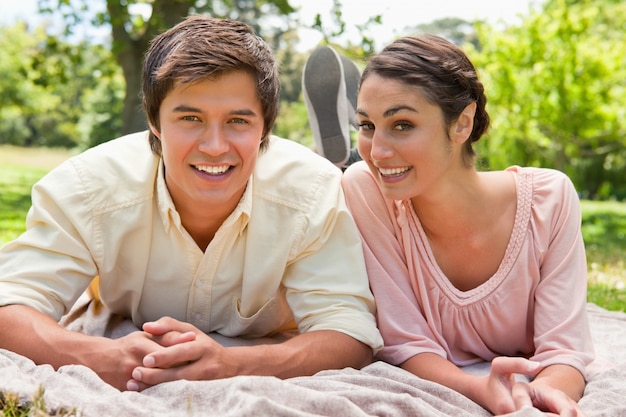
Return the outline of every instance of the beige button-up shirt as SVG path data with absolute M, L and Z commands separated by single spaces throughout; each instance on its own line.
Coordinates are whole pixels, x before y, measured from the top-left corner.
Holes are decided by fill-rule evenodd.
M 378 351 L 383 345 L 373 315 L 375 308 L 366 273 L 360 238 L 354 222 L 346 207 L 340 183 L 342 173 L 328 161 L 293 141 L 272 137 L 269 149 L 261 154 L 240 204 L 223 224 L 206 250 L 202 251 L 182 226 L 165 184 L 162 161 L 150 151 L 146 131 L 110 141 L 68 160 L 45 176 L 32 189 L 33 206 L 27 215 L 27 232 L 0 249 L 0 305 L 24 304 L 57 319 L 67 312 L 96 275 L 100 275 L 100 295 L 104 304 L 113 312 L 129 317 L 138 326 L 166 315 L 192 324 L 206 332 L 217 332 L 227 336 L 261 337 L 297 326 L 300 332 L 316 330 L 337 330 L 353 337 Z

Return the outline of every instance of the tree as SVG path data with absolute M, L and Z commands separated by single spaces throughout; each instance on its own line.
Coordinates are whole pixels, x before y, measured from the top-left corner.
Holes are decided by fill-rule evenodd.
M 468 42 L 472 43 L 475 47 L 479 47 L 476 37 L 476 33 L 475 24 L 464 19 L 453 17 L 438 19 L 430 23 L 425 24 L 421 24 L 416 27 L 416 31 L 424 33 L 432 33 L 443 37 L 457 45 L 462 45 Z
M 82 147 L 93 143 L 93 124 L 104 124 L 117 131 L 120 127 L 110 123 L 107 118 L 115 120 L 116 103 L 121 103 L 120 97 L 113 92 L 103 90 L 116 90 L 120 85 L 117 69 L 112 60 L 108 50 L 99 45 L 94 46 L 83 42 L 71 44 L 46 34 L 44 26 L 31 31 L 24 22 L 0 30 L 0 142 L 24 146 Z M 106 107 L 105 117 L 96 112 L 99 103 Z
M 94 25 L 109 25 L 111 29 L 112 51 L 123 72 L 125 83 L 125 93 L 122 117 L 122 133 L 128 133 L 145 129 L 147 125 L 141 109 L 141 68 L 144 54 L 148 47 L 150 40 L 157 34 L 177 24 L 188 14 L 209 13 L 215 16 L 236 18 L 252 25 L 260 33 L 264 33 L 266 38 L 280 43 L 280 35 L 291 28 L 288 24 L 263 26 L 264 16 L 287 16 L 294 11 L 287 0 L 225 0 L 209 2 L 201 0 L 154 0 L 147 2 L 136 0 L 121 1 L 117 0 L 106 0 L 106 8 L 92 17 Z M 71 33 L 77 23 L 84 19 L 90 8 L 87 0 L 39 0 L 39 7 L 42 12 L 51 13 L 61 13 L 67 25 L 67 34 Z
M 626 175 L 626 121 L 624 110 L 626 95 L 626 60 L 623 53 L 626 47 L 626 35 L 623 30 L 626 19 L 626 4 L 608 0 L 548 0 L 541 11 L 535 11 L 518 26 L 512 26 L 499 33 L 487 25 L 479 25 L 478 35 L 481 52 L 468 47 L 477 65 L 483 72 L 494 127 L 480 148 L 487 164 L 495 169 L 515 164 L 548 166 L 565 172 L 572 178 L 584 197 L 595 198 L 624 194 L 626 190 L 622 180 Z

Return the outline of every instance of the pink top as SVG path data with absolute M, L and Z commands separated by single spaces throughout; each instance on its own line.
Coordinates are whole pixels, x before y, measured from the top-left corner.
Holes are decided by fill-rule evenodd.
M 437 264 L 423 230 L 410 201 L 386 201 L 364 161 L 353 165 L 344 173 L 343 180 L 347 201 L 362 235 L 369 278 L 378 308 L 378 324 L 386 345 L 377 357 L 398 366 L 418 353 L 429 352 L 439 354 L 459 366 L 490 360 L 497 356 L 521 356 L 542 362 L 544 366 L 558 363 L 571 365 L 587 376 L 585 368 L 595 358 L 586 311 L 587 271 L 585 250 L 580 227 L 581 221 L 579 199 L 571 181 L 561 172 L 548 169 L 512 167 L 506 170 L 515 174 L 517 184 L 518 200 L 514 227 L 503 260 L 496 273 L 480 286 L 468 291 L 460 291 L 451 284 Z

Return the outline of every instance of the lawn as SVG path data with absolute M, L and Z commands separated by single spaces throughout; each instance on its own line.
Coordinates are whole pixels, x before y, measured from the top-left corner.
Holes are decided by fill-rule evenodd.
M 582 201 L 582 231 L 587 253 L 589 280 L 588 300 L 611 310 L 626 311 L 626 203 L 610 202 Z
M 582 201 L 582 231 L 587 251 L 589 278 L 588 300 L 610 310 L 626 311 L 626 265 L 624 260 L 626 252 L 626 203 L 610 202 Z M 16 237 L 23 231 L 25 215 L 30 205 L 30 189 L 33 183 L 51 169 L 71 155 L 69 151 L 44 149 L 29 149 L 0 146 L 0 246 Z

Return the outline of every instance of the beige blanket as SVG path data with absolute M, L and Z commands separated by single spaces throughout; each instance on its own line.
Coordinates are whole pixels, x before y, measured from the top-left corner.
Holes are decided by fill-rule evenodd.
M 178 416 L 378 416 L 447 416 L 462 417 L 491 416 L 488 412 L 463 396 L 442 386 L 418 378 L 400 369 L 381 362 L 374 363 L 360 370 L 348 369 L 321 372 L 311 377 L 301 377 L 284 380 L 271 377 L 257 377 L 243 376 L 220 380 L 195 382 L 181 381 L 162 384 L 139 393 L 118 391 L 100 380 L 96 374 L 82 366 L 66 366 L 56 371 L 49 366 L 35 366 L 32 361 L 8 351 L 0 350 L 0 390 L 16 393 L 25 400 L 30 399 L 40 387 L 44 387 L 46 404 L 50 407 L 76 408 L 80 416 Z M 626 314 L 607 311 L 589 303 L 588 309 L 599 361 L 594 375 L 587 387 L 580 405 L 588 416 L 626 416 Z M 101 323 L 73 319 L 73 324 L 77 329 L 92 333 L 105 332 L 113 336 L 133 329 L 128 324 L 118 323 L 113 327 L 103 328 Z M 508 415 L 512 417 L 542 416 L 538 410 L 527 409 Z

